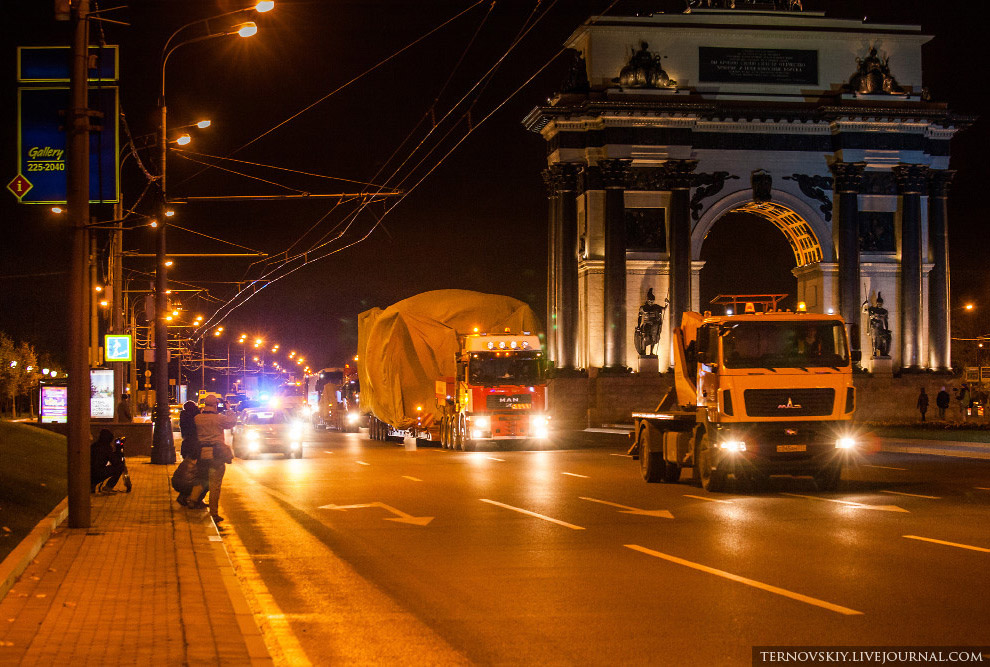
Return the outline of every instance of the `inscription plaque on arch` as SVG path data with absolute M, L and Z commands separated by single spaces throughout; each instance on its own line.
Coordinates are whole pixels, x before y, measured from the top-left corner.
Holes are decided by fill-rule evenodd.
M 699 80 L 703 82 L 724 83 L 756 83 L 814 85 L 818 85 L 818 52 L 814 50 L 732 48 L 715 47 L 699 47 Z

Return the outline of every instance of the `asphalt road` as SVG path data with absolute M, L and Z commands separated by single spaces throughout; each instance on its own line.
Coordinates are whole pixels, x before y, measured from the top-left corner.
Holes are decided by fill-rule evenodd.
M 637 463 L 625 456 L 626 441 L 615 436 L 578 434 L 545 451 L 453 452 L 436 447 L 413 449 L 368 440 L 364 434 L 314 434 L 303 459 L 264 458 L 229 465 L 222 498 L 226 540 L 241 579 L 284 663 L 527 664 L 640 664 L 713 665 L 750 664 L 752 646 L 990 645 L 990 462 L 897 454 L 869 454 L 845 472 L 839 493 L 819 493 L 810 478 L 774 477 L 769 490 L 756 494 L 730 488 L 729 493 L 709 494 L 687 481 L 673 485 L 643 483 Z

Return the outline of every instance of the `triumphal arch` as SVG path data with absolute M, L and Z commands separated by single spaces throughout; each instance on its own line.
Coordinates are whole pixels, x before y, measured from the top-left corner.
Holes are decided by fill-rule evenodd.
M 739 1 L 734 9 L 692 9 L 682 14 L 592 17 L 566 41 L 575 61 L 560 91 L 524 119 L 525 128 L 543 135 L 549 151 L 544 176 L 550 199 L 548 307 L 548 351 L 558 368 L 649 368 L 633 341 L 648 289 L 665 311 L 658 350 L 670 350 L 670 333 L 684 310 L 715 310 L 699 300 L 700 250 L 705 237 L 720 217 L 738 210 L 768 219 L 787 239 L 793 252 L 797 297 L 812 311 L 841 313 L 849 326 L 852 348 L 862 350 L 864 368 L 946 370 L 950 365 L 947 198 L 953 172 L 948 169 L 950 138 L 967 122 L 930 97 L 922 85 L 922 46 L 931 38 L 917 26 L 872 24 L 801 11 L 798 2 L 787 12 Z M 886 355 L 874 351 L 868 309 L 881 307 L 885 309 L 890 333 Z M 669 354 L 661 353 L 655 365 L 661 372 L 669 366 Z M 761 271 L 762 256 L 753 256 L 752 271 Z

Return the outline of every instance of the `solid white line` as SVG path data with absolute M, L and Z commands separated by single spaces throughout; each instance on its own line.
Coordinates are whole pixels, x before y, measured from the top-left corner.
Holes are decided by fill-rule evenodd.
M 941 497 L 919 494 L 915 494 L 911 493 L 888 490 L 880 490 L 881 493 L 885 493 L 890 494 L 929 499 L 941 499 Z
M 950 546 L 987 553 L 990 553 L 990 549 L 986 548 L 939 540 L 937 539 L 923 537 L 911 535 L 903 535 L 904 538 L 923 541 Z
M 866 464 L 865 467 L 870 467 L 884 469 L 903 471 L 908 470 L 905 468 L 886 466 Z
M 479 499 L 480 501 L 494 505 L 551 522 L 560 525 L 576 530 L 584 530 L 585 528 L 527 510 L 487 499 Z
M 503 459 L 490 456 L 485 457 L 490 460 L 501 462 L 502 462 L 506 461 Z
M 418 482 L 422 482 L 422 480 L 418 478 L 410 476 L 403 476 L 403 478 L 413 481 Z
M 721 503 L 732 504 L 733 501 L 729 500 L 710 498 L 696 495 L 684 494 L 684 497 L 687 497 L 706 501 L 713 502 Z
M 750 586 L 845 615 L 862 615 L 863 612 L 858 611 L 784 589 L 690 561 L 635 545 L 626 544 L 626 547 L 636 551 L 704 572 L 718 576 Z
M 560 474 L 581 478 L 589 478 L 588 476 L 574 473 L 567 472 L 563 472 Z
M 631 458 L 631 456 L 627 454 L 624 454 L 612 453 L 609 455 L 614 456 L 626 458 Z
M 358 460 L 358 461 L 355 462 L 359 465 L 368 466 L 370 466 L 370 464 L 366 462 Z

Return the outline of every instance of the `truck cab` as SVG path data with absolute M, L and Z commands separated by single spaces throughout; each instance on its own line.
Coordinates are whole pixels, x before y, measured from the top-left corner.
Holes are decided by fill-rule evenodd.
M 720 489 L 729 475 L 763 483 L 770 474 L 811 474 L 822 489 L 831 490 L 838 485 L 844 460 L 856 443 L 850 427 L 855 405 L 851 358 L 843 320 L 837 315 L 809 313 L 800 305 L 795 313 L 770 307 L 760 311 L 750 302 L 740 314 L 683 313 L 681 327 L 675 330 L 675 387 L 653 413 L 635 413 L 634 454 L 639 456 L 646 481 L 673 480 L 682 466 L 694 466 L 695 475 L 706 489 Z

